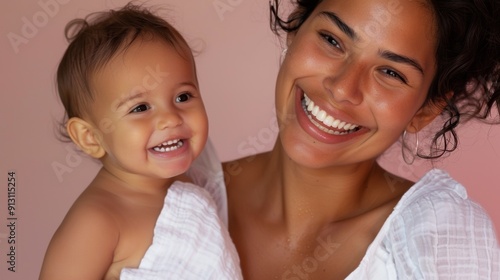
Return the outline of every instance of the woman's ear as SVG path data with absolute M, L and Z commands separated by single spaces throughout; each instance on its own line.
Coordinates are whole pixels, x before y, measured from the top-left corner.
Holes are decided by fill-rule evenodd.
M 430 102 L 419 109 L 413 118 L 407 126 L 406 131 L 410 133 L 416 133 L 432 122 L 435 118 L 443 112 L 444 104 L 440 103 L 434 103 Z
M 69 119 L 66 125 L 66 127 L 68 134 L 74 143 L 83 151 L 87 154 L 95 158 L 99 159 L 105 155 L 105 150 L 100 141 L 99 134 L 98 136 L 94 127 L 89 123 L 84 120 L 79 118 L 74 117 Z

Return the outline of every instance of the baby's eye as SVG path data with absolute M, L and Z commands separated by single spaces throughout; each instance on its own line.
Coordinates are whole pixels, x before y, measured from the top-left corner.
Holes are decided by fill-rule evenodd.
M 176 97 L 175 102 L 180 103 L 188 101 L 191 97 L 192 97 L 190 93 L 184 93 L 180 94 L 180 95 Z
M 145 104 L 141 104 L 133 108 L 130 112 L 131 113 L 137 113 L 146 111 L 150 109 L 151 108 L 147 105 Z

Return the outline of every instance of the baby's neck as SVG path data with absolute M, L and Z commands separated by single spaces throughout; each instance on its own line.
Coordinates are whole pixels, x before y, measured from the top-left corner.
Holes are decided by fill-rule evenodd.
M 96 180 L 101 181 L 105 187 L 111 191 L 123 192 L 121 191 L 140 193 L 140 194 L 165 195 L 168 189 L 174 181 L 178 180 L 183 181 L 188 181 L 186 175 L 181 175 L 170 178 L 156 178 L 145 176 L 141 174 L 133 174 L 110 169 L 103 167 L 96 176 Z

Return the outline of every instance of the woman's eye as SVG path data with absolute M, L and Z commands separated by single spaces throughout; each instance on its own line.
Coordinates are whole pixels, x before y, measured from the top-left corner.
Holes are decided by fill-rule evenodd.
M 137 113 L 146 111 L 151 108 L 147 105 L 145 104 L 141 104 L 137 106 L 132 109 L 130 113 Z
M 176 97 L 175 102 L 180 103 L 188 101 L 192 96 L 188 93 L 184 93 L 180 94 L 180 95 Z
M 393 78 L 397 79 L 406 84 L 407 84 L 407 82 L 405 78 L 397 72 L 393 70 L 389 69 L 383 69 L 382 72 L 386 75 L 392 78 Z
M 320 33 L 320 36 L 329 44 L 339 49 L 341 49 L 341 47 L 337 40 L 332 36 L 326 33 Z

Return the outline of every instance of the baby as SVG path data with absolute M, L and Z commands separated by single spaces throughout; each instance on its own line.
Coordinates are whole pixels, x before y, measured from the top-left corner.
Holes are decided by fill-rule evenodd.
M 58 90 L 67 115 L 65 123 L 66 135 L 84 152 L 102 163 L 102 167 L 94 179 L 77 199 L 54 235 L 47 250 L 39 279 L 43 279 L 241 279 L 238 257 L 227 231 L 227 206 L 221 168 L 212 147 L 207 144 L 208 122 L 197 79 L 194 58 L 188 45 L 179 32 L 164 20 L 142 7 L 130 4 L 119 10 L 93 14 L 85 20 L 74 20 L 66 26 L 66 35 L 71 42 L 60 63 L 57 74 Z

